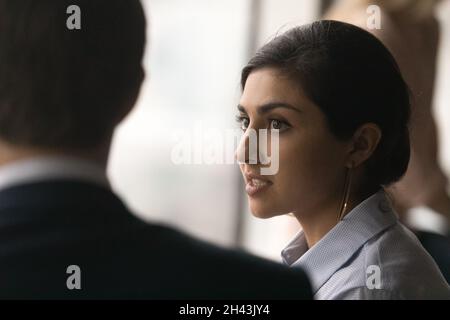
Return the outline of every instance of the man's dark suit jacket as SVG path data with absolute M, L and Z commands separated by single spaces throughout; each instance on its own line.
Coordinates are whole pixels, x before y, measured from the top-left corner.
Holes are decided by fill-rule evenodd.
M 310 299 L 311 295 L 309 283 L 301 270 L 288 269 L 280 265 L 241 253 L 218 248 L 195 239 L 168 227 L 145 223 L 134 217 L 111 191 L 92 184 L 74 181 L 55 180 L 13 187 L 0 191 L 0 298 L 65 299 L 266 299 Z M 72 265 L 79 266 L 81 290 L 67 288 L 67 279 L 75 273 L 66 269 Z
M 439 266 L 440 270 L 449 284 L 450 284 L 450 236 L 444 236 L 436 233 L 424 231 L 415 231 L 416 235 L 423 246 L 433 258 L 438 266 Z

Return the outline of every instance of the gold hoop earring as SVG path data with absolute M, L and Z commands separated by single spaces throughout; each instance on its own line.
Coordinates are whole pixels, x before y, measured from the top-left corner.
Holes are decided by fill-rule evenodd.
M 350 193 L 352 178 L 352 167 L 351 167 L 347 169 L 343 193 L 343 197 L 338 218 L 338 222 L 342 220 L 346 211 L 348 207 L 348 202 Z

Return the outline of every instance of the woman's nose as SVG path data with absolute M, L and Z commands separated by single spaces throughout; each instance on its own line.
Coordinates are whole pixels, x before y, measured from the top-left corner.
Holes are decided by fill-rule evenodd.
M 256 130 L 252 128 L 248 128 L 245 132 L 240 141 L 238 147 L 235 152 L 235 157 L 238 163 L 241 164 L 245 163 L 248 164 L 258 164 L 258 139 L 257 135 Z

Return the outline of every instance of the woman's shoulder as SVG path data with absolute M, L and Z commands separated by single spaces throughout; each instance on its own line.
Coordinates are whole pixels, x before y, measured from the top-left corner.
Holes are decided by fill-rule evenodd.
M 381 232 L 369 240 L 364 246 L 363 250 L 367 263 L 389 264 L 391 266 L 395 266 L 396 268 L 405 267 L 409 267 L 412 263 L 421 265 L 426 264 L 435 265 L 430 256 L 423 247 L 413 232 L 406 227 L 401 222 L 397 222 Z
M 325 284 L 316 292 L 316 298 L 321 299 L 370 300 L 415 299 L 450 299 L 450 288 L 431 257 L 423 248 L 412 232 L 399 223 L 395 224 L 379 233 L 366 242 L 352 257 L 346 264 L 339 268 Z
M 387 291 L 394 292 L 398 295 L 413 299 L 418 298 L 426 298 L 435 294 L 439 297 L 445 296 L 450 299 L 450 289 L 434 260 L 423 247 L 413 232 L 398 222 L 367 242 L 362 249 L 367 278 L 374 275 L 378 272 L 380 280 L 380 288 Z

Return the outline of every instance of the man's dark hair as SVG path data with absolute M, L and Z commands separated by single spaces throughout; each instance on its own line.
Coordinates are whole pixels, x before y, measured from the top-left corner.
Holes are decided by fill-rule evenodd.
M 139 88 L 143 75 L 141 67 L 145 43 L 146 22 L 140 0 L 0 0 L 0 139 L 15 145 L 51 148 L 88 148 L 95 147 L 104 141 L 112 131 L 115 125 L 124 114 L 126 105 Z M 77 5 L 81 10 L 81 29 L 68 30 L 67 21 L 71 14 L 66 12 L 70 5 Z
M 250 72 L 265 67 L 274 67 L 298 83 L 311 100 L 317 105 L 324 114 L 331 132 L 339 139 L 349 139 L 362 124 L 373 123 L 378 125 L 382 132 L 382 138 L 374 153 L 365 165 L 367 175 L 366 188 L 373 190 L 397 181 L 403 176 L 408 166 L 410 154 L 409 132 L 408 127 L 410 115 L 410 92 L 392 55 L 384 45 L 374 36 L 361 28 L 345 23 L 334 21 L 319 21 L 311 24 L 295 28 L 277 37 L 261 48 L 242 71 L 241 84 L 243 89 Z

